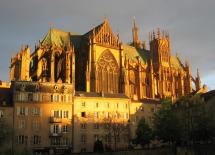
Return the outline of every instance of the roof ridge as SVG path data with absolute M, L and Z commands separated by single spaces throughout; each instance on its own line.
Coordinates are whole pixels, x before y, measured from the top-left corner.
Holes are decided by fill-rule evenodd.
M 88 33 L 83 34 L 83 36 L 90 36 L 94 29 L 96 30 L 102 27 L 102 24 L 103 26 L 105 22 L 103 21 L 102 23 L 94 27 L 87 32 Z
M 184 70 L 185 68 L 185 67 L 178 56 L 175 57 L 178 59 L 178 60 L 180 64 L 183 68 Z
M 45 36 L 43 40 L 42 41 L 42 45 L 51 45 L 55 44 L 61 46 L 66 46 L 64 45 L 68 42 L 70 42 L 70 32 L 67 32 L 63 30 L 55 28 L 50 28 L 48 32 Z

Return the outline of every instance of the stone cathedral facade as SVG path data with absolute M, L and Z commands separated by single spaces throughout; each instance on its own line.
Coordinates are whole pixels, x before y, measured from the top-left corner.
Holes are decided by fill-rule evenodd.
M 80 91 L 117 94 L 119 93 L 123 93 L 130 98 L 137 100 L 140 100 L 146 98 L 163 98 L 168 97 L 176 98 L 183 95 L 191 93 L 194 89 L 199 90 L 200 88 L 200 79 L 199 74 L 194 78 L 191 74 L 190 66 L 187 61 L 184 65 L 179 57 L 171 55 L 171 47 L 169 35 L 167 32 L 161 31 L 159 29 L 155 32 L 149 33 L 149 49 L 146 49 L 145 42 L 140 41 L 138 35 L 138 28 L 135 20 L 132 31 L 133 37 L 133 42 L 130 44 L 125 44 L 120 41 L 119 36 L 114 34 L 106 18 L 104 22 L 83 35 L 79 35 L 72 33 L 63 31 L 53 28 L 51 28 L 43 40 L 37 44 L 32 54 L 28 46 L 24 47 L 16 56 L 11 58 L 11 64 L 10 79 L 16 81 L 18 80 L 57 83 L 71 83 L 75 86 L 75 90 Z M 195 84 L 196 88 L 192 89 L 192 81 Z
M 104 19 L 102 23 L 83 35 L 51 28 L 42 40 L 37 43 L 32 53 L 29 46 L 22 47 L 16 55 L 11 58 L 10 74 L 11 86 L 7 90 L 11 96 L 12 100 L 9 107 L 13 125 L 14 133 L 12 144 L 18 146 L 15 148 L 28 148 L 36 152 L 52 153 L 67 152 L 92 152 L 93 150 L 95 141 L 99 139 L 103 142 L 105 151 L 116 150 L 126 150 L 135 137 L 135 129 L 140 119 L 145 119 L 147 123 L 152 124 L 153 119 L 153 115 L 160 107 L 160 99 L 170 97 L 174 100 L 179 97 L 201 89 L 199 72 L 195 78 L 191 74 L 190 66 L 188 62 L 184 64 L 177 55 L 173 56 L 172 54 L 169 34 L 159 29 L 149 33 L 149 50 L 146 46 L 146 42 L 139 39 L 138 27 L 135 20 L 132 31 L 133 41 L 128 44 L 124 43 L 120 40 L 119 35 L 114 34 L 108 20 Z M 113 123 L 119 123 L 129 128 L 126 132 L 122 132 L 114 138 L 113 134 L 103 127 L 106 120 L 110 120 Z M 191 87 L 195 84 L 195 88 Z M 113 141 L 117 139 L 117 143 Z

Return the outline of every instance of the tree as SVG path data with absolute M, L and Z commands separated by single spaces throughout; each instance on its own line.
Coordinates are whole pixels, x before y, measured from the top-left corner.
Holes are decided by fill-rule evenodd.
M 120 138 L 124 136 L 128 137 L 128 133 L 129 129 L 128 124 L 127 122 L 124 122 L 118 119 L 114 116 L 109 116 L 109 117 L 104 119 L 104 128 L 107 133 L 109 139 L 109 143 L 110 142 L 112 138 L 114 142 L 114 151 L 118 150 L 117 149 L 117 143 L 120 139 Z
M 178 141 L 180 137 L 180 125 L 179 121 L 174 112 L 172 109 L 172 103 L 170 99 L 164 99 L 161 103 L 162 106 L 160 110 L 156 113 L 155 112 L 153 124 L 154 124 L 154 133 L 157 138 L 166 142 L 172 143 Z
M 192 96 L 190 95 L 179 98 L 175 104 L 174 109 L 175 113 L 176 113 L 181 125 L 181 141 L 185 143 L 186 144 L 190 144 L 198 142 L 207 142 L 213 139 L 214 135 L 215 128 L 213 124 L 213 119 L 212 114 L 211 112 L 207 110 L 207 105 L 204 101 L 201 96 L 197 94 L 197 95 Z
M 150 139 L 151 141 L 153 137 L 153 133 L 152 130 L 149 125 L 145 122 L 145 119 L 141 119 L 138 123 L 138 125 L 136 131 L 136 142 L 137 144 L 141 144 L 142 146 L 147 145 L 150 143 Z
M 100 141 L 99 139 L 95 141 L 94 146 L 94 152 L 100 152 L 98 153 L 104 152 L 103 144 L 101 140 Z
M 7 137 L 8 139 L 11 133 L 11 130 L 3 118 L 0 118 L 0 147 L 5 141 Z
M 5 154 L 10 154 L 12 150 L 10 149 L 12 149 L 10 145 L 8 145 L 8 142 L 11 140 L 12 136 L 12 130 L 11 128 L 7 123 L 4 118 L 5 117 L 0 117 L 0 154 L 2 150 Z

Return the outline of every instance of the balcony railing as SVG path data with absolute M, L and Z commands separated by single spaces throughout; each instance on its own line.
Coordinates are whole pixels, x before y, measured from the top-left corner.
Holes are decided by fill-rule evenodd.
M 50 117 L 50 123 L 62 123 L 62 118 L 52 117 L 54 116 Z
M 61 137 L 62 135 L 62 133 L 54 133 L 50 132 L 50 137 Z

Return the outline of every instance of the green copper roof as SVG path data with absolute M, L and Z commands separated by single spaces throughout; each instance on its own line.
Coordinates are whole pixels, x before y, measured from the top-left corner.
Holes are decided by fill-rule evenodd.
M 63 46 L 68 45 L 68 44 L 70 41 L 70 36 L 69 32 L 67 32 L 53 28 L 51 28 L 45 37 L 42 42 L 42 45 L 50 45 Z
M 42 45 L 50 45 L 63 46 L 67 46 L 70 41 L 77 43 L 76 42 L 78 34 L 73 32 L 66 32 L 55 28 L 51 28 L 46 35 L 42 41 Z
M 176 69 L 184 69 L 184 67 L 181 62 L 179 58 L 176 56 L 171 56 L 170 60 L 171 66 L 172 67 Z
M 136 60 L 138 59 L 136 59 L 138 56 L 143 63 L 147 63 L 147 62 L 150 58 L 150 52 L 146 50 L 140 49 L 138 49 L 132 46 L 126 45 L 128 44 L 123 44 L 124 53 L 127 57 L 128 58 L 135 61 Z

